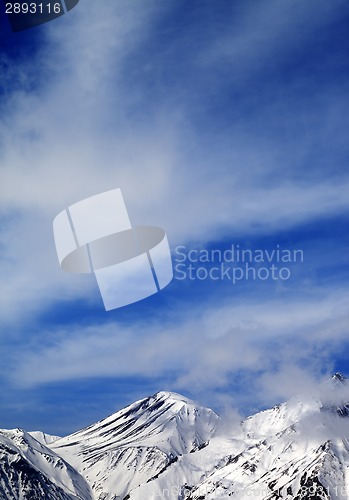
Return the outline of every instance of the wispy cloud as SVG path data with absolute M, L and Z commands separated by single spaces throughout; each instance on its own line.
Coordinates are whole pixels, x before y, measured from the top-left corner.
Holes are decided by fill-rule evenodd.
M 330 339 L 342 339 L 347 331 L 347 290 L 336 290 L 338 283 L 328 280 L 323 291 L 299 288 L 297 300 L 286 293 L 278 300 L 256 292 L 250 300 L 219 305 L 214 292 L 207 310 L 189 301 L 184 310 L 164 320 L 163 313 L 148 327 L 136 320 L 127 327 L 115 323 L 82 325 L 52 330 L 48 339 L 39 318 L 59 301 L 95 300 L 95 287 L 91 277 L 65 275 L 56 262 L 51 223 L 55 215 L 71 203 L 115 187 L 122 188 L 133 223 L 164 226 L 172 246 L 194 241 L 204 244 L 230 234 L 244 238 L 287 231 L 298 226 L 349 212 L 349 179 L 345 163 L 347 119 L 343 112 L 347 96 L 347 84 L 329 73 L 319 81 L 301 57 L 322 35 L 324 27 L 338 19 L 343 1 L 294 2 L 290 4 L 273 0 L 262 6 L 250 1 L 234 3 L 226 12 L 205 17 L 203 9 L 187 17 L 187 23 L 171 21 L 179 12 L 178 2 L 122 2 L 85 0 L 69 14 L 43 28 L 44 42 L 29 61 L 17 61 L 17 69 L 2 58 L 4 75 L 0 125 L 1 206 L 2 210 L 1 266 L 4 294 L 1 320 L 5 339 L 12 324 L 11 338 L 25 338 L 28 346 L 20 348 L 11 381 L 33 387 L 38 384 L 87 377 L 161 376 L 171 371 L 178 390 L 211 388 L 228 387 L 233 377 L 242 372 L 249 381 L 260 370 L 261 401 L 289 395 L 301 380 L 307 381 L 322 370 L 323 355 L 315 346 L 326 343 L 331 358 Z M 30 338 L 26 339 L 25 326 L 31 324 Z M 328 65 L 334 54 L 322 54 Z M 274 388 L 274 373 L 280 373 Z
M 258 387 L 260 391 L 256 400 L 273 401 L 289 397 L 300 389 L 299 381 L 313 381 L 322 374 L 324 360 L 330 367 L 332 357 L 347 335 L 348 313 L 345 306 L 348 300 L 348 294 L 334 294 L 327 297 L 318 297 L 287 302 L 273 299 L 243 306 L 233 304 L 201 311 L 201 318 L 195 318 L 191 313 L 177 319 L 177 326 L 163 326 L 164 322 L 147 325 L 140 322 L 128 327 L 115 323 L 69 328 L 69 332 L 62 330 L 51 331 L 43 346 L 42 336 L 38 337 L 38 344 L 32 341 L 28 347 L 23 347 L 16 352 L 16 370 L 11 376 L 11 380 L 23 387 L 30 387 L 47 383 L 87 377 L 140 377 L 165 379 L 168 373 L 172 373 L 174 387 L 183 391 L 212 394 L 218 389 L 228 389 L 232 379 L 241 373 L 251 382 L 245 397 Z

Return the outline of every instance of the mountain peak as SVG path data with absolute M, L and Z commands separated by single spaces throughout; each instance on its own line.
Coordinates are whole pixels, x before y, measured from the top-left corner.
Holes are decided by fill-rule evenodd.
M 182 456 L 190 454 L 206 446 L 215 433 L 219 418 L 213 410 L 201 406 L 174 392 L 161 391 L 137 401 L 102 420 L 71 435 L 55 441 L 50 445 L 53 449 L 93 484 L 98 499 L 127 498 L 130 490 L 137 488 L 142 484 L 154 480 Z M 118 496 L 109 495 L 108 491 L 114 491 L 118 488 Z
M 331 377 L 331 381 L 332 381 L 336 384 L 344 384 L 349 380 L 339 372 L 337 372 Z
M 153 398 L 165 400 L 169 400 L 182 402 L 192 404 L 196 404 L 192 400 L 180 394 L 175 392 L 165 391 L 160 391 L 156 393 L 150 398 Z
M 306 489 L 315 493 L 310 498 L 337 498 L 336 488 L 347 488 L 346 473 L 349 463 L 349 444 L 346 419 L 339 421 L 337 417 L 349 417 L 349 380 L 340 373 L 336 373 L 320 388 L 326 400 L 323 404 L 315 398 L 302 401 L 295 398 L 275 407 L 252 416 L 235 426 L 220 426 L 218 431 L 219 417 L 212 411 L 174 392 L 161 391 L 142 399 L 72 435 L 47 443 L 50 438 L 37 432 L 29 434 L 22 430 L 0 431 L 0 498 L 24 498 L 29 488 L 33 493 L 42 492 L 47 500 L 71 500 L 80 498 L 102 500 L 120 499 L 141 500 L 145 498 L 225 498 L 233 496 L 236 500 L 260 496 L 261 491 L 266 492 L 263 498 L 275 497 L 275 491 L 280 499 L 304 497 Z M 164 492 L 174 492 L 168 497 Z

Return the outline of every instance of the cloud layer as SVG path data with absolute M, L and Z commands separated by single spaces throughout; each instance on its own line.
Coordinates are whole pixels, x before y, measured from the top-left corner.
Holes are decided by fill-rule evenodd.
M 271 0 L 262 6 L 250 1 L 193 5 L 190 9 L 185 2 L 103 1 L 86 0 L 69 14 L 41 28 L 41 42 L 29 58 L 21 59 L 1 53 L 0 64 L 3 71 L 1 100 L 0 143 L 2 234 L 1 274 L 4 285 L 1 321 L 5 353 L 15 368 L 7 382 L 30 388 L 45 383 L 89 377 L 162 377 L 171 372 L 176 390 L 215 391 L 224 387 L 227 394 L 240 375 L 250 387 L 236 404 L 259 390 L 261 403 L 289 396 L 300 383 L 312 385 L 346 336 L 348 294 L 342 283 L 329 279 L 323 289 L 312 280 L 299 279 L 297 297 L 286 291 L 280 297 L 261 291 L 232 301 L 220 291 L 202 304 L 197 296 L 181 307 L 174 299 L 173 312 L 161 310 L 147 326 L 137 318 L 126 325 L 108 318 L 100 324 L 75 317 L 69 325 L 51 327 L 48 336 L 42 317 L 50 311 L 82 300 L 87 307 L 96 303 L 95 285 L 91 277 L 64 275 L 57 264 L 52 233 L 52 220 L 58 212 L 81 199 L 120 186 L 133 223 L 164 226 L 172 245 L 194 243 L 202 246 L 230 235 L 243 240 L 276 235 L 315 223 L 319 228 L 325 219 L 335 220 L 349 212 L 349 178 L 346 166 L 348 117 L 344 112 L 348 89 L 345 73 L 345 52 L 340 35 L 342 1 L 282 2 Z M 314 274 L 324 265 L 321 247 L 313 260 Z M 11 345 L 7 346 L 8 334 L 19 346 L 15 357 Z

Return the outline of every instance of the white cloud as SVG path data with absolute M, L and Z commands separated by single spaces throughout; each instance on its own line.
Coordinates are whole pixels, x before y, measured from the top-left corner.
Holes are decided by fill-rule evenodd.
M 316 126 L 310 130 L 292 128 L 288 143 L 278 139 L 278 122 L 281 108 L 283 124 L 295 116 L 298 94 L 285 103 L 281 95 L 269 102 L 253 94 L 257 108 L 252 115 L 215 130 L 214 121 L 195 127 L 195 115 L 213 93 L 222 92 L 217 65 L 227 65 L 221 71 L 237 75 L 234 88 L 238 88 L 241 73 L 246 81 L 257 79 L 264 62 L 271 52 L 279 61 L 293 50 L 296 42 L 295 22 L 300 10 L 315 31 L 337 7 L 323 1 L 312 22 L 313 9 L 300 0 L 295 11 L 283 2 L 271 2 L 269 8 L 241 9 L 244 20 L 237 32 L 218 33 L 201 44 L 201 53 L 192 52 L 193 76 L 182 80 L 188 88 L 174 88 L 152 97 L 158 106 L 148 107 L 140 85 L 135 85 L 129 63 L 151 36 L 153 28 L 172 5 L 160 7 L 158 2 L 103 1 L 103 10 L 98 2 L 85 0 L 67 16 L 47 26 L 47 42 L 33 60 L 10 69 L 7 86 L 16 79 L 17 89 L 12 93 L 8 87 L 0 124 L 2 139 L 0 162 L 2 180 L 1 206 L 5 214 L 2 239 L 3 323 L 35 324 L 35 317 L 58 300 L 80 299 L 96 301 L 95 286 L 90 277 L 63 274 L 56 260 L 51 223 L 56 214 L 72 203 L 112 188 L 121 187 L 133 223 L 164 226 L 173 246 L 190 240 L 211 241 L 229 233 L 235 236 L 269 233 L 349 211 L 349 178 L 323 175 L 323 163 L 318 168 L 317 141 L 331 141 L 345 132 L 338 130 L 345 93 L 343 87 L 317 96 L 317 106 L 301 101 L 302 111 Z M 333 291 L 334 285 L 320 293 L 301 292 L 296 300 L 284 294 L 278 302 L 264 297 L 261 302 L 220 306 L 196 307 L 184 314 L 178 327 L 163 327 L 162 317 L 149 327 L 138 323 L 128 328 L 112 323 L 103 326 L 75 327 L 51 332 L 49 338 L 40 329 L 17 354 L 16 368 L 11 381 L 29 387 L 44 383 L 91 376 L 160 376 L 175 372 L 177 389 L 196 388 L 198 392 L 226 385 L 231 373 L 246 373 L 253 392 L 255 371 L 262 370 L 260 400 L 288 397 L 302 383 L 309 384 L 320 370 L 325 355 L 315 350 L 315 344 L 343 338 L 347 330 L 347 291 Z M 261 134 L 271 124 L 276 135 L 267 140 Z M 327 171 L 334 167 L 330 150 L 324 160 Z M 264 118 L 258 129 L 253 122 L 260 111 Z M 306 367 L 299 365 L 307 356 L 312 360 Z M 204 97 L 191 101 L 197 89 Z M 307 31 L 303 30 L 301 39 L 306 43 Z M 240 108 L 238 98 L 230 105 Z
M 248 399 L 255 390 L 259 396 L 254 395 L 254 401 L 273 402 L 286 399 L 301 389 L 314 387 L 314 381 L 322 374 L 324 361 L 330 362 L 331 357 L 347 334 L 348 313 L 344 307 L 349 297 L 341 294 L 334 294 L 325 299 L 318 297 L 307 300 L 295 300 L 290 303 L 278 300 L 266 300 L 259 304 L 246 306 L 232 305 L 208 308 L 198 317 L 198 312 L 194 310 L 182 317 L 176 317 L 176 326 L 162 326 L 171 323 L 160 318 L 149 325 L 140 322 L 128 327 L 113 323 L 83 327 L 69 328 L 69 332 L 61 330 L 51 331 L 48 339 L 39 334 L 37 344 L 33 340 L 28 348 L 24 347 L 16 352 L 16 371 L 11 374 L 11 381 L 22 387 L 31 387 L 46 383 L 86 377 L 154 377 L 165 378 L 168 373 L 174 373 L 173 389 L 200 394 L 213 394 L 217 388 L 223 389 L 228 387 L 232 377 L 240 373 L 246 378 L 246 390 L 244 395 L 234 396 Z M 220 335 L 211 335 L 218 330 Z M 341 315 L 334 312 L 341 309 Z M 323 353 L 322 346 L 327 346 Z

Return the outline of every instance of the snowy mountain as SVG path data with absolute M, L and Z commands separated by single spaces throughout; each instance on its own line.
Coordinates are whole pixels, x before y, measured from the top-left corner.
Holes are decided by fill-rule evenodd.
M 55 441 L 61 438 L 60 436 L 53 436 L 45 433 L 41 431 L 31 431 L 27 433 L 35 438 L 38 441 L 42 444 L 45 445 L 49 445 L 53 443 Z
M 101 421 L 74 434 L 56 441 L 52 445 L 53 450 L 72 464 L 90 483 L 97 499 L 124 498 L 134 488 L 162 474 L 172 463 L 176 462 L 179 456 L 193 452 L 206 444 L 213 435 L 219 418 L 212 410 L 203 408 L 175 393 L 159 392 L 153 396 L 139 401 Z
M 349 382 L 337 373 L 331 381 L 320 387 L 316 395 L 294 398 L 269 410 L 260 412 L 239 423 L 228 425 L 213 411 L 175 393 L 161 392 L 136 402 L 114 414 L 78 432 L 63 438 L 52 437 L 37 432 L 29 434 L 19 430 L 0 432 L 0 498 L 9 500 L 42 498 L 61 500 L 149 500 L 240 499 L 257 498 L 262 500 L 281 499 L 297 500 L 318 499 L 342 500 L 349 498 Z
M 19 429 L 13 430 L 0 430 L 0 496 L 1 500 L 24 499 L 67 500 L 84 499 L 88 500 L 92 499 L 90 486 L 80 474 L 52 450 L 42 444 L 28 433 Z

